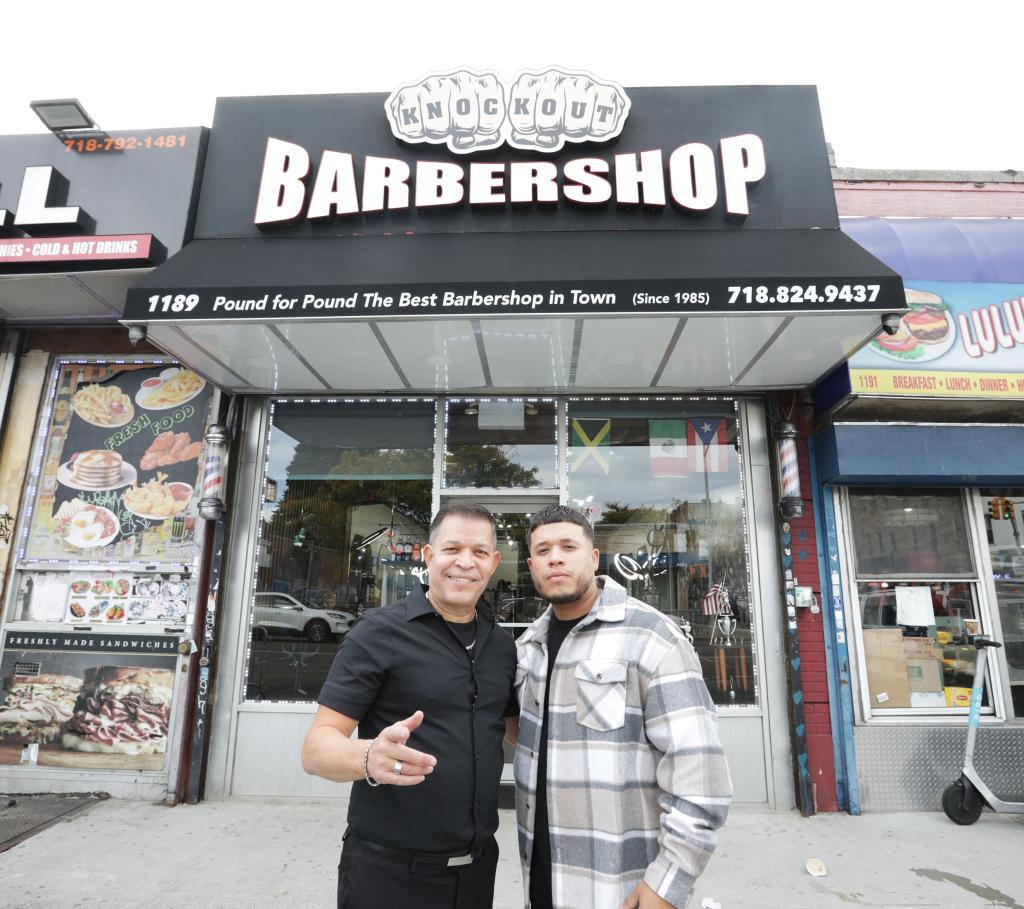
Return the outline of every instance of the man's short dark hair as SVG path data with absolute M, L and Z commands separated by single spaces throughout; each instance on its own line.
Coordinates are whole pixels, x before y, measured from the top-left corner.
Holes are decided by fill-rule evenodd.
M 589 520 L 580 510 L 570 506 L 560 505 L 550 505 L 534 513 L 531 518 L 529 527 L 528 542 L 532 537 L 533 532 L 540 526 L 557 523 L 572 523 L 581 527 L 591 546 L 594 545 L 594 530 Z
M 486 521 L 491 526 L 493 545 L 497 550 L 497 536 L 495 520 L 493 514 L 484 506 L 476 503 L 455 501 L 443 505 L 434 516 L 429 529 L 429 541 L 431 545 L 435 543 L 440 525 L 449 515 L 474 520 Z

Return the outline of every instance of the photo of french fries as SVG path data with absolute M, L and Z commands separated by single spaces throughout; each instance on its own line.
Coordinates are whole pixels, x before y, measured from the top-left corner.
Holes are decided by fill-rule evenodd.
M 119 387 L 111 385 L 90 384 L 78 389 L 71 400 L 75 413 L 88 423 L 102 427 L 116 427 L 124 425 L 134 417 L 134 407 L 130 398 Z
M 206 384 L 206 380 L 193 371 L 186 369 L 182 369 L 161 384 L 151 390 L 144 389 L 136 399 L 140 405 L 148 409 L 164 409 L 176 406 L 185 402 L 198 394 Z

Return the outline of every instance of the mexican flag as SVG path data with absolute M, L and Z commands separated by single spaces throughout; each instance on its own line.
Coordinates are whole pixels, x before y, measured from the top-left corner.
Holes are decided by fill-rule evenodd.
M 687 445 L 687 420 L 649 420 L 649 445 L 652 475 L 656 477 L 686 477 L 692 472 L 695 466 L 693 447 Z

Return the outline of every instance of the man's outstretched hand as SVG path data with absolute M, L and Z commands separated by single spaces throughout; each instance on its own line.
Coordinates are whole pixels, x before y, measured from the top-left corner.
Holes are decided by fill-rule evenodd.
M 423 722 L 424 716 L 423 711 L 417 711 L 409 717 L 383 729 L 370 749 L 367 767 L 370 776 L 378 782 L 393 785 L 408 786 L 420 784 L 433 770 L 436 764 L 436 757 L 407 747 L 406 743 L 412 734 Z M 398 761 L 402 763 L 400 775 L 394 771 Z

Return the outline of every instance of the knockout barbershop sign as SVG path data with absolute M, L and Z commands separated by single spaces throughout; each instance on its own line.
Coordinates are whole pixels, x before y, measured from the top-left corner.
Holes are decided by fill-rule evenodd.
M 455 161 L 417 160 L 413 163 L 397 158 L 367 154 L 361 161 L 362 179 L 357 181 L 355 156 L 343 150 L 324 149 L 314 170 L 310 150 L 295 142 L 268 136 L 253 222 L 262 229 L 301 220 L 320 221 L 363 213 L 462 206 L 555 205 L 565 201 L 584 208 L 616 203 L 658 209 L 672 204 L 688 214 L 708 213 L 719 201 L 719 173 L 727 216 L 739 220 L 750 214 L 748 187 L 766 176 L 765 146 L 758 134 L 746 133 L 721 138 L 715 148 L 703 142 L 687 142 L 671 150 L 651 149 L 614 154 L 612 160 L 584 155 L 559 160 L 501 161 L 472 160 L 465 166 Z M 569 143 L 601 143 L 619 137 L 630 113 L 630 99 L 621 87 L 584 72 L 550 68 L 541 72 L 524 72 L 508 83 L 492 72 L 477 73 L 466 69 L 430 76 L 391 92 L 383 110 L 395 137 L 403 143 L 443 145 L 456 156 L 496 149 L 503 145 L 541 155 L 558 153 Z

